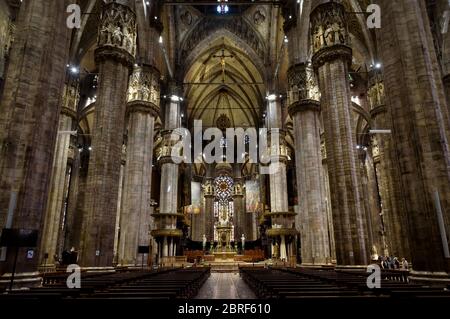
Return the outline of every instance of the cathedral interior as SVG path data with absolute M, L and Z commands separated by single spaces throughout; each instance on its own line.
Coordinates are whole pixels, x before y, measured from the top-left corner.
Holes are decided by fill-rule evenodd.
M 321 282 L 325 273 L 366 281 L 368 264 L 378 266 L 388 294 L 414 285 L 414 293 L 449 295 L 450 268 L 450 36 L 447 31 L 450 8 L 447 0 L 356 0 L 192 1 L 130 0 L 0 0 L 0 293 L 0 299 L 13 296 L 14 289 L 43 292 L 66 280 L 68 265 L 80 267 L 82 282 L 123 282 L 167 276 L 205 283 L 198 296 L 225 298 L 218 287 L 222 277 L 241 273 L 239 280 L 231 276 L 238 298 L 269 297 L 257 288 L 266 284 L 265 274 L 294 281 L 305 276 Z M 289 292 L 275 289 L 272 295 L 283 296 Z M 329 287 L 328 295 L 342 293 Z M 155 295 L 158 287 L 148 286 Z M 298 285 L 288 291 L 295 295 Z M 181 139 L 189 143 L 179 148 Z

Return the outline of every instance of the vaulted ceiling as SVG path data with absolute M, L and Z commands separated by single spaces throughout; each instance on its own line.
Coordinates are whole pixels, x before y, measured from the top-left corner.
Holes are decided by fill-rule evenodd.
M 160 61 L 162 80 L 166 80 L 173 76 L 182 84 L 189 127 L 195 119 L 202 119 L 204 127 L 217 126 L 218 117 L 226 117 L 232 127 L 257 126 L 262 120 L 265 107 L 265 96 L 273 90 L 274 84 L 280 94 L 286 93 L 288 61 L 287 49 L 284 39 L 283 25 L 284 21 L 280 6 L 258 5 L 256 1 L 254 5 L 242 6 L 227 15 L 217 15 L 212 9 L 203 6 L 171 5 L 163 5 L 160 18 L 164 27 L 163 36 L 165 49 L 167 53 L 166 59 Z M 377 58 L 373 32 L 366 28 L 364 15 L 351 13 L 365 11 L 369 0 L 344 0 L 352 39 L 353 55 L 353 70 L 358 72 L 363 81 L 367 66 Z M 72 40 L 71 62 L 77 63 L 88 72 L 95 72 L 94 51 L 96 47 L 97 30 L 102 0 L 80 0 L 84 14 L 82 18 L 82 28 L 75 31 Z M 145 0 L 128 0 L 135 3 L 136 14 L 147 15 L 139 21 L 149 23 L 149 18 Z M 146 42 L 156 39 L 141 39 L 138 33 L 138 40 L 141 46 L 150 46 Z M 288 130 L 293 125 L 286 113 L 286 123 Z M 229 56 L 222 61 L 219 55 Z M 149 0 L 150 6 L 155 1 Z M 303 0 L 303 5 L 310 0 Z
M 190 124 L 193 120 L 202 119 L 204 127 L 217 127 L 217 118 L 225 116 L 229 119 L 231 127 L 255 127 L 257 123 L 264 105 L 264 96 L 265 92 L 263 75 L 246 53 L 239 49 L 232 40 L 224 36 L 213 41 L 197 58 L 187 72 L 184 80 L 185 84 L 185 96 L 188 102 L 188 114 Z

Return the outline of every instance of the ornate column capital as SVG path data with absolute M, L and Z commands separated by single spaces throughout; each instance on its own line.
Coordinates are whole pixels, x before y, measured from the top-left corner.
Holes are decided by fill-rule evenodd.
M 109 59 L 113 59 L 127 65 L 131 68 L 133 64 L 136 51 L 136 38 L 137 34 L 136 25 L 136 15 L 128 6 L 115 2 L 110 2 L 103 5 L 98 32 L 98 47 L 95 52 L 95 60 L 98 62 Z
M 79 82 L 78 78 L 68 77 L 63 89 L 63 102 L 61 110 L 61 114 L 63 114 L 68 116 L 75 120 L 77 119 L 77 108 L 79 100 L 80 95 L 79 94 Z
M 160 72 L 152 66 L 146 65 L 135 66 L 129 82 L 128 93 L 128 97 L 127 114 L 134 112 L 150 113 L 154 117 L 158 117 L 160 110 Z
M 263 152 L 262 157 L 266 159 L 270 159 L 271 163 L 277 162 L 286 163 L 290 157 L 289 150 L 285 140 L 286 135 L 286 131 L 278 128 L 273 128 L 268 131 L 267 136 L 268 146 L 267 144 L 267 149 Z M 278 142 L 272 144 L 272 133 L 277 133 L 279 138 Z M 270 164 L 260 164 L 266 166 Z
M 312 68 L 306 63 L 300 63 L 291 66 L 288 70 L 287 74 L 288 80 L 289 89 L 288 94 L 288 105 L 291 105 L 303 100 L 307 100 L 320 101 L 320 92 L 316 77 Z
M 183 161 L 183 157 L 181 153 L 181 149 L 178 149 L 177 144 L 182 136 L 174 130 L 162 130 L 161 133 L 163 139 L 161 147 L 160 147 L 157 152 L 158 163 L 161 167 L 164 164 L 178 164 Z
M 345 9 L 342 4 L 334 2 L 328 2 L 317 6 L 312 12 L 310 16 L 311 20 L 311 32 L 314 54 L 312 60 L 315 70 L 327 62 L 338 59 L 343 59 L 351 63 L 352 54 L 352 50 L 350 47 L 350 40 L 347 23 L 345 17 Z

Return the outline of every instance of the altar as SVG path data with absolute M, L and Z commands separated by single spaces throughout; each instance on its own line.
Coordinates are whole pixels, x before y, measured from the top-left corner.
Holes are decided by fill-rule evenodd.
M 233 251 L 223 251 L 225 252 L 219 251 L 217 251 L 213 253 L 213 256 L 216 258 L 213 260 L 217 261 L 219 260 L 224 261 L 228 260 L 234 262 L 235 260 L 235 256 L 237 256 L 237 253 Z

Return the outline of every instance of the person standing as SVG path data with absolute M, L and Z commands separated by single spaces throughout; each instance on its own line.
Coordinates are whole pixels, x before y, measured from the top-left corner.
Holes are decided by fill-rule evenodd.
M 402 267 L 401 265 L 402 270 L 408 270 L 409 268 L 409 264 L 407 260 L 405 259 L 407 258 L 402 258 Z

